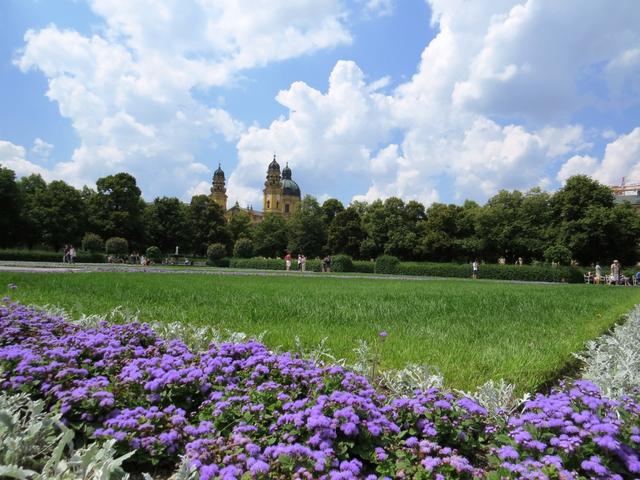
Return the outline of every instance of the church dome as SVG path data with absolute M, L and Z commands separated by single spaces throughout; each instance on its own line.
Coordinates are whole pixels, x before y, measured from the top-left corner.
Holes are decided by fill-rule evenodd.
M 295 196 L 299 199 L 301 196 L 300 189 L 297 183 L 289 178 L 285 178 L 281 181 L 282 191 L 282 195 L 291 195 Z
M 220 164 L 219 164 L 218 168 L 215 170 L 214 174 L 214 178 L 221 177 L 223 180 L 225 176 Z
M 291 180 L 291 170 L 288 165 L 288 161 L 285 167 L 282 171 L 282 178 L 285 179 Z

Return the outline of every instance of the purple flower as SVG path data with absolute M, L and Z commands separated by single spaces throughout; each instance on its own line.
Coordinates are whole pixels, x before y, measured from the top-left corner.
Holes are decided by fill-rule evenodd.
M 16 290 L 18 288 L 16 284 L 12 283 L 11 283 L 7 285 L 10 290 Z
M 379 337 L 384 338 L 385 338 L 389 335 L 388 334 L 386 331 L 383 331 L 379 332 Z

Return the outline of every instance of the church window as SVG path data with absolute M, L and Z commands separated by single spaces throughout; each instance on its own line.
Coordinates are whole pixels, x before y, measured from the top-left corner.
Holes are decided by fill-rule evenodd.
M 270 200 L 267 200 L 266 205 L 268 210 L 270 207 Z
M 279 209 L 279 201 L 277 201 L 276 205 L 276 209 Z
M 284 209 L 285 213 L 289 213 L 290 210 L 289 209 L 290 205 L 289 207 L 289 204 L 285 204 Z

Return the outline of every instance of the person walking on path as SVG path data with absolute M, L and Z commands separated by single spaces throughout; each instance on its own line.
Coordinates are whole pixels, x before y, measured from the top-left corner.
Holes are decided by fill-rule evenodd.
M 322 263 L 322 271 L 325 272 L 331 272 L 331 256 L 329 255 L 327 255 L 323 258 Z
M 286 271 L 290 271 L 291 264 L 292 258 L 290 252 L 287 252 L 284 258 Z
M 72 244 L 71 246 L 70 244 L 69 251 L 69 263 L 73 264 L 74 262 L 75 264 L 76 252 L 76 251 Z
M 299 253 L 297 259 L 297 269 L 298 271 L 302 271 L 302 255 L 303 254 Z
M 68 263 L 69 261 L 69 245 L 65 243 L 64 248 L 63 259 L 63 263 Z
M 620 269 L 620 265 L 618 261 L 619 260 L 614 260 L 610 268 L 611 277 L 610 284 L 615 284 L 617 285 L 619 281 Z
M 477 259 L 475 259 L 472 263 L 472 278 L 474 279 L 478 279 L 479 271 L 479 264 Z
M 594 282 L 595 284 L 599 284 L 601 281 L 602 273 L 602 269 L 598 262 L 596 262 L 595 269 L 595 275 Z
M 304 272 L 306 271 L 306 256 L 303 254 L 301 254 L 300 257 L 301 267 L 301 271 Z

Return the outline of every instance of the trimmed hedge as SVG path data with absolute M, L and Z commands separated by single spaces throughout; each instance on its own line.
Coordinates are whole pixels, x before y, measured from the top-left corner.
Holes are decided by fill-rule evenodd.
M 394 257 L 382 256 L 375 263 L 370 261 L 353 261 L 350 270 L 339 270 L 365 274 L 380 273 L 387 273 L 399 275 L 465 278 L 471 278 L 471 264 L 415 262 L 396 262 Z M 557 267 L 546 266 L 481 264 L 479 274 L 482 279 L 559 282 L 579 283 L 583 282 L 583 268 L 561 266 Z M 285 270 L 284 260 L 263 258 L 256 257 L 248 259 L 240 258 L 229 258 L 229 264 L 230 268 L 272 270 Z M 307 260 L 307 271 L 321 272 L 321 264 L 319 260 Z M 337 255 L 334 259 L 334 268 L 336 263 Z M 342 262 L 343 266 L 348 262 Z
M 230 258 L 230 268 L 247 269 L 274 270 L 285 270 L 285 263 L 283 259 L 279 259 L 258 257 L 252 258 Z M 321 272 L 321 264 L 320 260 L 312 259 L 307 259 L 306 266 L 306 270 L 308 271 Z M 292 263 L 292 270 L 294 272 L 297 266 L 295 262 Z
M 45 262 L 49 262 L 62 263 L 63 253 L 59 252 L 38 250 L 6 249 L 0 249 L 0 260 L 5 261 L 22 261 Z M 106 256 L 102 253 L 93 253 L 81 251 L 77 251 L 76 263 L 106 263 Z
M 584 281 L 582 271 L 578 268 L 562 266 L 558 267 L 544 266 L 481 264 L 479 270 L 479 277 L 486 279 L 559 282 L 580 283 Z M 401 262 L 397 272 L 401 275 L 470 278 L 472 274 L 471 265 L 467 264 L 412 262 Z
M 400 274 L 400 262 L 398 258 L 394 256 L 388 255 L 382 255 L 375 260 L 375 267 L 374 272 L 380 274 Z

